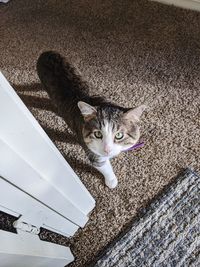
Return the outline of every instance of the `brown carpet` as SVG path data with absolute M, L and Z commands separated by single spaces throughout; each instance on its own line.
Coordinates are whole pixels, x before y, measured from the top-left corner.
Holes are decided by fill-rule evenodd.
M 117 1 L 89 0 L 57 1 L 53 0 L 41 1 L 34 1 L 12 0 L 6 5 L 0 5 L 0 68 L 17 92 L 68 161 L 96 200 L 96 206 L 86 227 L 80 230 L 70 242 L 72 250 L 78 260 L 71 265 L 78 267 L 82 266 L 94 258 L 95 254 L 117 235 L 136 213 L 139 208 L 143 206 L 163 188 L 179 171 L 183 167 L 189 166 L 200 171 L 200 112 L 199 108 L 200 98 L 200 13 L 183 10 L 143 0 L 123 0 Z M 52 49 L 64 54 L 79 70 L 83 78 L 89 82 L 92 94 L 101 94 L 118 103 L 130 107 L 138 105 L 146 101 L 150 104 L 148 111 L 143 118 L 142 128 L 145 147 L 137 151 L 124 153 L 112 161 L 119 180 L 119 186 L 112 191 L 105 187 L 101 176 L 88 165 L 82 149 L 77 145 L 62 119 L 55 114 L 51 103 L 42 89 L 36 74 L 35 66 L 37 58 L 42 51 Z M 62 244 L 68 243 L 67 239 L 51 233 L 43 232 L 43 238 Z

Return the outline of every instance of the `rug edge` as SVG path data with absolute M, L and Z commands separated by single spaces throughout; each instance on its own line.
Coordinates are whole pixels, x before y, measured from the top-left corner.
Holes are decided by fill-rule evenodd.
M 155 196 L 146 203 L 144 207 L 139 208 L 136 215 L 125 225 L 120 233 L 115 237 L 103 248 L 97 253 L 94 259 L 84 265 L 83 267 L 94 267 L 94 266 L 98 261 L 101 258 L 105 255 L 110 247 L 115 245 L 118 240 L 119 240 L 132 228 L 133 224 L 137 222 L 145 215 L 150 211 L 155 202 L 159 201 L 163 196 L 163 195 L 168 193 L 177 182 L 183 180 L 187 174 L 192 174 L 199 177 L 199 175 L 195 170 L 194 172 L 193 168 L 188 167 L 186 168 L 182 168 L 175 177 L 173 177 L 169 183 L 163 187 L 163 189 L 158 192 Z

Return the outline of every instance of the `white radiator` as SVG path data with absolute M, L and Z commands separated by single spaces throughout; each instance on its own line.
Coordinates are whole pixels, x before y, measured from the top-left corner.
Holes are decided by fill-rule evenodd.
M 38 236 L 41 227 L 48 229 L 68 237 L 73 236 L 79 227 L 84 227 L 88 219 L 88 213 L 95 207 L 95 201 L 72 169 L 35 119 L 20 99 L 6 79 L 0 72 L 0 210 L 8 213 L 17 217 L 14 226 L 19 234 L 15 234 L 0 230 L 0 266 L 8 267 L 24 267 L 22 266 L 37 267 L 64 266 L 74 260 L 69 248 L 46 242 L 40 240 Z

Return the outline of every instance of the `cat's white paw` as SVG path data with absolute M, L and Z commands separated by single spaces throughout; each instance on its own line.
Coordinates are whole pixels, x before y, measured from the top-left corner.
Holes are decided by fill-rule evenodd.
M 114 179 L 105 179 L 105 183 L 110 189 L 114 189 L 118 184 L 118 181 L 116 177 L 112 178 Z

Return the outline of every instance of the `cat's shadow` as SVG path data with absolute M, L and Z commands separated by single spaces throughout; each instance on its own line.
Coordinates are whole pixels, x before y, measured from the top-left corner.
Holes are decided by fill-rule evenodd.
M 56 110 L 51 101 L 49 98 L 42 97 L 38 96 L 34 96 L 30 94 L 29 95 L 23 94 L 27 92 L 34 93 L 36 93 L 44 90 L 42 85 L 39 83 L 31 83 L 33 84 L 18 85 L 12 84 L 13 88 L 14 88 L 21 99 L 28 108 L 36 108 L 48 111 L 51 111 L 56 113 Z M 65 132 L 53 129 L 47 126 L 40 123 L 41 126 L 47 134 L 52 141 L 54 142 L 58 141 L 70 144 L 76 144 L 78 143 L 75 136 L 72 134 L 66 131 Z M 84 168 L 84 172 L 88 172 L 91 173 L 91 166 L 81 161 L 71 157 L 66 153 L 62 155 L 67 161 L 73 169 L 78 170 L 83 170 Z
M 42 97 L 29 94 L 29 95 L 23 94 L 26 92 L 36 93 L 40 91 L 43 91 L 43 86 L 39 83 L 32 83 L 34 84 L 16 85 L 12 85 L 16 90 L 19 96 L 24 103 L 28 108 L 34 108 L 46 111 L 51 111 L 57 114 L 54 106 L 49 98 Z M 43 124 L 45 123 L 40 122 L 40 124 L 52 141 L 57 141 L 64 142 L 72 144 L 76 144 L 78 142 L 77 141 L 74 135 L 66 131 L 62 131 L 56 130 L 46 125 Z

